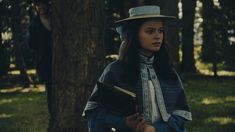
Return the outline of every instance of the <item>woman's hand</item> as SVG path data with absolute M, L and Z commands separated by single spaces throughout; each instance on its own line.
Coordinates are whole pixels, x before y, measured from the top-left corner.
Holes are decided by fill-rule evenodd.
M 145 123 L 144 124 L 140 123 L 142 124 L 138 124 L 136 129 L 135 132 L 157 132 L 154 127 L 150 125 Z
M 136 114 L 131 115 L 126 118 L 126 124 L 130 129 L 131 127 L 131 130 L 135 131 L 137 127 L 137 125 L 141 123 L 142 122 L 144 122 L 144 118 L 138 113 L 134 113 Z
M 132 115 L 131 115 L 126 118 L 126 123 L 129 128 L 130 128 L 135 132 L 156 132 L 155 128 L 152 126 L 146 123 L 143 117 L 144 116 L 139 115 L 139 113 L 137 113 Z

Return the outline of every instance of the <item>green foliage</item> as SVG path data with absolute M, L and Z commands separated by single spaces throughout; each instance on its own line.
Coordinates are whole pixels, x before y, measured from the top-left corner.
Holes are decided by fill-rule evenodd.
M 31 4 L 31 0 L 2 0 L 0 1 L 1 7 L 1 12 L 0 31 L 1 35 L 0 52 L 0 66 L 4 67 L 4 70 L 2 67 L 1 72 L 6 74 L 12 60 L 14 64 L 16 49 L 18 53 L 18 51 L 22 50 L 27 66 L 31 63 L 30 68 L 32 68 L 34 63 L 33 59 L 32 55 L 33 56 L 32 52 L 28 50 L 26 38 L 27 38 L 28 27 L 31 20 L 34 15 Z

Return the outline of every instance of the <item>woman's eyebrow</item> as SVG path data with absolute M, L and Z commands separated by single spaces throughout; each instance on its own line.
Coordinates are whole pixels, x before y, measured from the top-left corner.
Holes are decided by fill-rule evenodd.
M 162 26 L 158 28 L 154 27 L 146 27 L 146 29 L 162 29 L 164 27 Z

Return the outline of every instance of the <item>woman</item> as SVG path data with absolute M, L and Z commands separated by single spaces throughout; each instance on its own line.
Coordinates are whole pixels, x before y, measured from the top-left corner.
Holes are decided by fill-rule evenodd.
M 99 80 L 100 81 L 113 86 L 118 86 L 133 91 L 137 94 L 140 113 L 136 113 L 128 116 L 123 116 L 117 115 L 102 107 L 97 102 L 97 88 L 94 89 L 84 111 L 84 115 L 87 119 L 88 127 L 90 132 L 104 132 L 111 131 L 111 128 L 115 128 L 117 131 L 126 132 L 185 132 L 184 126 L 186 121 L 191 119 L 191 115 L 183 87 L 177 74 L 170 64 L 168 55 L 166 51 L 166 46 L 164 42 L 164 22 L 175 17 L 160 15 L 160 8 L 157 6 L 140 6 L 129 9 L 130 17 L 116 22 L 118 26 L 117 30 L 123 40 L 123 42 L 120 48 L 120 56 L 119 60 L 113 62 L 106 67 Z

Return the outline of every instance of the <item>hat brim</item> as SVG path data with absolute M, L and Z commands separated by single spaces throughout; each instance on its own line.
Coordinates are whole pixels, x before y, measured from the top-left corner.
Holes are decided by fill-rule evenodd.
M 115 23 L 118 27 L 118 25 L 122 25 L 122 24 L 130 22 L 135 20 L 142 19 L 154 18 L 158 18 L 164 20 L 164 21 L 173 20 L 177 18 L 173 16 L 158 15 L 146 15 L 144 16 L 138 16 L 127 18 L 120 20 L 116 21 Z

